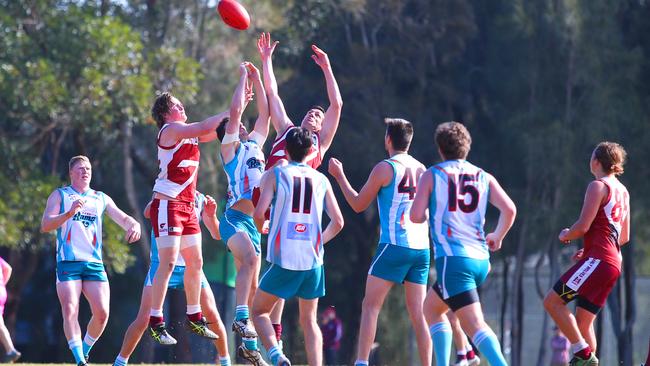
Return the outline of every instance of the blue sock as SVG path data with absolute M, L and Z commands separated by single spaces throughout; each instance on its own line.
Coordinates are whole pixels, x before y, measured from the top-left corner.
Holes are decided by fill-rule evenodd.
M 86 363 L 86 361 L 83 352 L 81 339 L 72 339 L 68 341 L 69 350 L 70 349 L 74 357 L 77 364 L 82 363 Z
M 219 362 L 220 366 L 231 366 L 231 362 L 230 358 L 226 356 L 227 357 L 219 357 Z
M 279 357 L 282 353 L 282 351 L 277 345 L 272 347 L 268 350 L 268 356 L 274 366 L 276 364 Z
M 115 366 L 127 366 L 128 362 L 128 356 L 127 358 L 121 357 L 118 353 L 118 355 L 115 360 L 114 363 Z
M 369 365 L 368 360 L 356 360 L 354 366 L 367 366 Z
M 243 338 L 242 336 L 242 341 L 244 345 L 245 348 L 249 350 L 258 350 L 257 342 L 257 338 Z
M 501 351 L 500 344 L 497 337 L 490 328 L 485 328 L 477 331 L 473 338 L 473 342 L 482 354 L 492 366 L 507 366 L 506 361 Z
M 87 333 L 86 334 L 83 341 L 82 346 L 83 353 L 85 358 L 88 359 L 88 356 L 91 349 L 95 343 L 96 342 L 96 338 L 94 338 Z
M 445 321 L 431 325 L 429 329 L 432 339 L 437 366 L 448 366 L 450 363 L 450 357 L 453 334 L 449 322 Z
M 247 305 L 237 305 L 236 307 L 235 320 L 249 319 L 249 309 Z

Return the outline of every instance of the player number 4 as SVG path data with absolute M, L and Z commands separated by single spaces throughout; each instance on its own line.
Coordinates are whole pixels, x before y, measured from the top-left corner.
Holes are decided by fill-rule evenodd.
M 416 189 L 417 183 L 413 172 L 411 168 L 406 168 L 404 175 L 400 182 L 398 186 L 398 193 L 403 193 L 409 195 L 409 200 L 413 200 L 416 193 Z

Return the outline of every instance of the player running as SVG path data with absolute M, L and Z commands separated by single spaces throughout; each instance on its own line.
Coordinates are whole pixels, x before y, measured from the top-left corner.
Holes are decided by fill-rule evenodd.
M 627 154 L 621 145 L 611 142 L 600 142 L 593 151 L 590 161 L 590 170 L 596 179 L 588 185 L 580 217 L 572 227 L 563 229 L 559 235 L 559 240 L 566 244 L 573 240 L 584 238 L 584 248 L 577 251 L 573 258 L 579 261 L 562 276 L 547 295 L 544 301 L 544 307 L 571 343 L 571 350 L 575 354 L 569 365 L 598 365 L 599 362 L 595 355 L 597 345 L 593 325 L 596 316 L 605 303 L 621 272 L 621 260 L 620 247 L 629 241 L 630 225 L 630 216 L 629 195 L 627 189 L 616 177 L 622 173 Z M 572 314 L 566 304 L 577 298 L 576 315 Z
M 367 366 L 371 348 L 375 338 L 378 316 L 387 295 L 394 284 L 404 284 L 407 310 L 415 332 L 421 364 L 430 365 L 432 346 L 423 312 L 423 302 L 425 297 L 430 263 L 430 249 L 427 223 L 412 223 L 409 214 L 416 192 L 416 182 L 427 168 L 407 153 L 413 136 L 413 128 L 410 122 L 402 119 L 385 119 L 386 131 L 384 142 L 389 158 L 376 164 L 359 194 L 353 189 L 344 173 L 342 163 L 332 157 L 329 162 L 329 172 L 337 181 L 349 205 L 358 213 L 367 209 L 375 198 L 377 202 L 380 219 L 380 238 L 376 253 L 368 272 L 365 295 L 362 306 L 356 366 Z
M 158 251 L 154 235 L 152 230 L 150 257 L 151 264 L 144 284 L 139 311 L 136 318 L 129 326 L 124 336 L 121 349 L 113 365 L 118 366 L 127 366 L 129 358 L 137 346 L 148 324 L 148 316 L 151 305 L 151 289 L 153 277 L 159 265 Z M 231 366 L 230 357 L 228 353 L 226 331 L 217 310 L 214 296 L 205 276 L 202 276 L 201 287 L 201 305 L 210 328 L 220 337 L 214 341 L 218 354 L 220 366 Z M 197 215 L 208 229 L 213 239 L 220 240 L 219 231 L 219 222 L 216 217 L 217 204 L 211 196 L 196 191 L 194 206 Z M 184 281 L 185 263 L 182 256 L 178 256 L 168 287 L 174 289 L 184 290 Z M 144 214 L 145 218 L 150 218 L 150 202 L 145 209 Z
M 200 302 L 202 267 L 201 233 L 194 207 L 194 203 L 200 154 L 198 143 L 212 141 L 216 136 L 215 130 L 221 120 L 227 116 L 227 111 L 197 123 L 186 123 L 187 117 L 182 103 L 169 93 L 163 93 L 155 100 L 152 110 L 152 116 L 156 121 L 160 129 L 157 139 L 160 172 L 153 188 L 154 193 L 151 208 L 151 222 L 158 248 L 160 263 L 153 278 L 151 306 L 149 320 L 150 333 L 155 340 L 162 344 L 175 344 L 175 340 L 166 330 L 163 314 L 163 303 L 176 260 L 180 253 L 186 262 L 184 281 L 187 305 L 187 324 L 192 332 L 210 339 L 217 339 L 217 335 L 208 328 L 202 314 Z
M 134 219 L 119 209 L 111 198 L 104 193 L 90 188 L 92 169 L 89 159 L 85 156 L 74 156 L 69 162 L 70 185 L 54 190 L 48 198 L 41 224 L 41 232 L 49 232 L 56 229 L 56 243 L 57 263 L 56 284 L 58 297 L 62 308 L 64 333 L 77 365 L 86 365 L 90 350 L 105 328 L 108 319 L 110 290 L 102 259 L 102 217 L 105 213 L 126 232 L 125 240 L 130 243 L 138 241 L 141 235 L 140 224 Z M 78 321 L 79 301 L 82 292 L 89 303 L 92 315 L 87 327 L 87 331 L 82 343 L 80 326 Z
M 258 278 L 260 267 L 261 235 L 257 230 L 252 216 L 254 208 L 252 200 L 253 190 L 258 187 L 264 170 L 265 158 L 261 149 L 267 137 L 269 129 L 268 103 L 259 72 L 251 63 L 242 63 L 239 68 L 240 80 L 233 95 L 229 118 L 222 121 L 217 130 L 218 137 L 221 142 L 220 154 L 228 180 L 228 202 L 220 225 L 221 236 L 234 257 L 237 270 L 235 293 L 237 304 L 232 329 L 242 337 L 243 343 L 238 349 L 238 355 L 256 365 L 265 365 L 257 346 L 257 334 L 249 321 L 249 306 L 252 302 L 252 298 L 258 286 Z M 258 117 L 252 132 L 248 133 L 241 121 L 242 114 L 252 96 L 248 86 L 251 82 L 257 96 Z
M 484 281 L 489 271 L 489 251 L 500 250 L 503 239 L 513 223 L 516 215 L 515 205 L 493 176 L 465 160 L 471 148 L 471 135 L 461 123 L 447 121 L 436 128 L 435 139 L 442 162 L 432 167 L 423 174 L 418 185 L 418 190 L 411 209 L 411 221 L 419 223 L 426 221 L 428 210 L 431 233 L 435 247 L 435 262 L 438 279 L 424 301 L 425 315 L 429 325 L 438 366 L 449 365 L 452 337 L 452 330 L 445 314 L 450 308 L 459 319 L 463 330 L 472 338 L 474 343 L 492 366 L 507 366 L 496 335 L 484 320 L 477 289 Z M 494 231 L 486 235 L 483 228 L 488 201 L 500 211 L 498 223 Z
M 312 146 L 305 160 L 306 164 L 315 169 L 321 165 L 324 155 L 331 145 L 339 124 L 343 101 L 327 54 L 316 46 L 312 44 L 312 49 L 314 53 L 311 57 L 321 69 L 324 75 L 329 102 L 327 110 L 319 106 L 312 107 L 303 118 L 300 126 L 312 131 Z M 261 33 L 257 44 L 262 62 L 265 87 L 270 107 L 271 121 L 276 132 L 276 138 L 266 164 L 266 171 L 280 164 L 286 164 L 288 160 L 286 149 L 286 136 L 289 130 L 296 127 L 286 113 L 283 103 L 279 95 L 277 82 L 274 73 L 272 62 L 272 56 L 278 41 L 272 42 L 270 33 Z M 272 312 L 271 317 L 278 341 L 281 342 L 282 327 L 280 323 L 284 302 L 281 298 Z
M 272 174 L 265 174 L 261 184 L 261 197 L 254 214 L 258 230 L 262 227 L 267 210 L 274 201 L 266 260 L 270 263 L 270 267 L 262 277 L 260 287 L 254 296 L 253 305 L 253 320 L 273 365 L 289 366 L 290 362 L 279 347 L 270 318 L 270 313 L 279 298 L 287 299 L 297 296 L 299 300 L 300 324 L 303 329 L 308 365 L 322 365 L 322 337 L 317 322 L 318 298 L 325 295 L 323 256 L 323 245 L 329 241 L 342 229 L 344 221 L 328 180 L 325 176 L 304 163 L 312 145 L 312 133 L 304 128 L 290 129 L 286 137 L 286 148 L 290 161 L 288 165 L 275 167 Z M 324 207 L 331 221 L 323 232 L 321 226 L 322 214 Z

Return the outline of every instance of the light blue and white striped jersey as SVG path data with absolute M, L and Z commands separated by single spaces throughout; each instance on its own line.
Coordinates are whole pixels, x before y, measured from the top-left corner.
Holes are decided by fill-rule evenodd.
M 385 160 L 393 168 L 393 177 L 390 185 L 380 188 L 377 197 L 377 201 L 380 219 L 380 236 L 379 243 L 385 243 L 415 249 L 429 249 L 428 223 L 415 224 L 410 219 L 410 210 L 416 193 L 417 177 L 417 170 L 424 170 L 424 166 L 418 161 L 406 153 L 402 153 Z
M 273 168 L 276 180 L 276 191 L 273 198 L 267 249 L 267 261 L 282 268 L 292 270 L 308 270 L 317 268 L 323 264 L 322 221 L 322 215 L 326 193 L 330 186 L 328 179 L 321 173 L 306 165 L 291 162 L 287 165 Z
M 227 208 L 230 207 L 240 200 L 245 199 L 251 200 L 253 195 L 253 189 L 259 187 L 261 177 L 264 172 L 265 164 L 265 158 L 260 146 L 255 140 L 248 140 L 240 143 L 233 159 L 228 163 L 223 165 L 228 179 L 227 204 Z
M 74 201 L 81 199 L 85 200 L 83 207 L 73 217 L 69 219 L 60 227 L 56 230 L 57 240 L 57 262 L 66 261 L 102 262 L 102 219 L 106 206 L 105 193 L 90 189 L 83 193 L 76 192 L 71 186 L 67 186 L 57 189 L 61 197 L 61 201 L 59 213 L 61 214 L 69 211 Z
M 474 165 L 464 160 L 448 160 L 430 168 L 434 181 L 429 207 L 429 216 L 431 233 L 435 246 L 435 257 L 456 256 L 478 259 L 489 259 L 489 251 L 485 239 L 484 227 L 486 209 L 489 198 L 489 175 Z
M 202 219 L 202 214 L 205 202 L 205 195 L 199 192 L 200 191 L 195 191 L 195 200 L 194 202 L 196 214 L 200 223 Z M 159 263 L 159 257 L 156 239 L 153 230 L 151 230 L 151 237 L 150 258 L 150 262 L 155 263 Z M 184 266 L 186 265 L 182 255 L 179 254 L 175 263 L 175 266 Z

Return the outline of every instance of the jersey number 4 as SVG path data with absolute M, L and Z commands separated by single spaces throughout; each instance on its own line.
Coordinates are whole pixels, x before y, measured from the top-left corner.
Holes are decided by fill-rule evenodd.
M 461 174 L 458 176 L 459 188 L 455 175 L 448 175 L 448 208 L 450 212 L 455 212 L 458 208 L 465 213 L 470 213 L 476 210 L 479 200 L 479 191 L 475 186 L 467 183 L 476 182 L 476 176 L 468 174 Z M 466 203 L 466 195 L 470 196 L 469 203 Z M 459 193 L 462 198 L 458 199 Z
M 413 172 L 411 168 L 406 168 L 404 175 L 400 182 L 398 186 L 398 193 L 403 193 L 409 195 L 409 200 L 413 200 L 416 193 L 417 183 Z
M 311 209 L 312 193 L 313 190 L 312 179 L 304 176 L 305 185 L 304 183 L 304 192 L 303 190 L 302 177 L 293 177 L 293 185 L 292 208 L 292 212 L 297 213 L 310 214 Z M 301 195 L 303 203 L 302 212 L 300 211 Z

